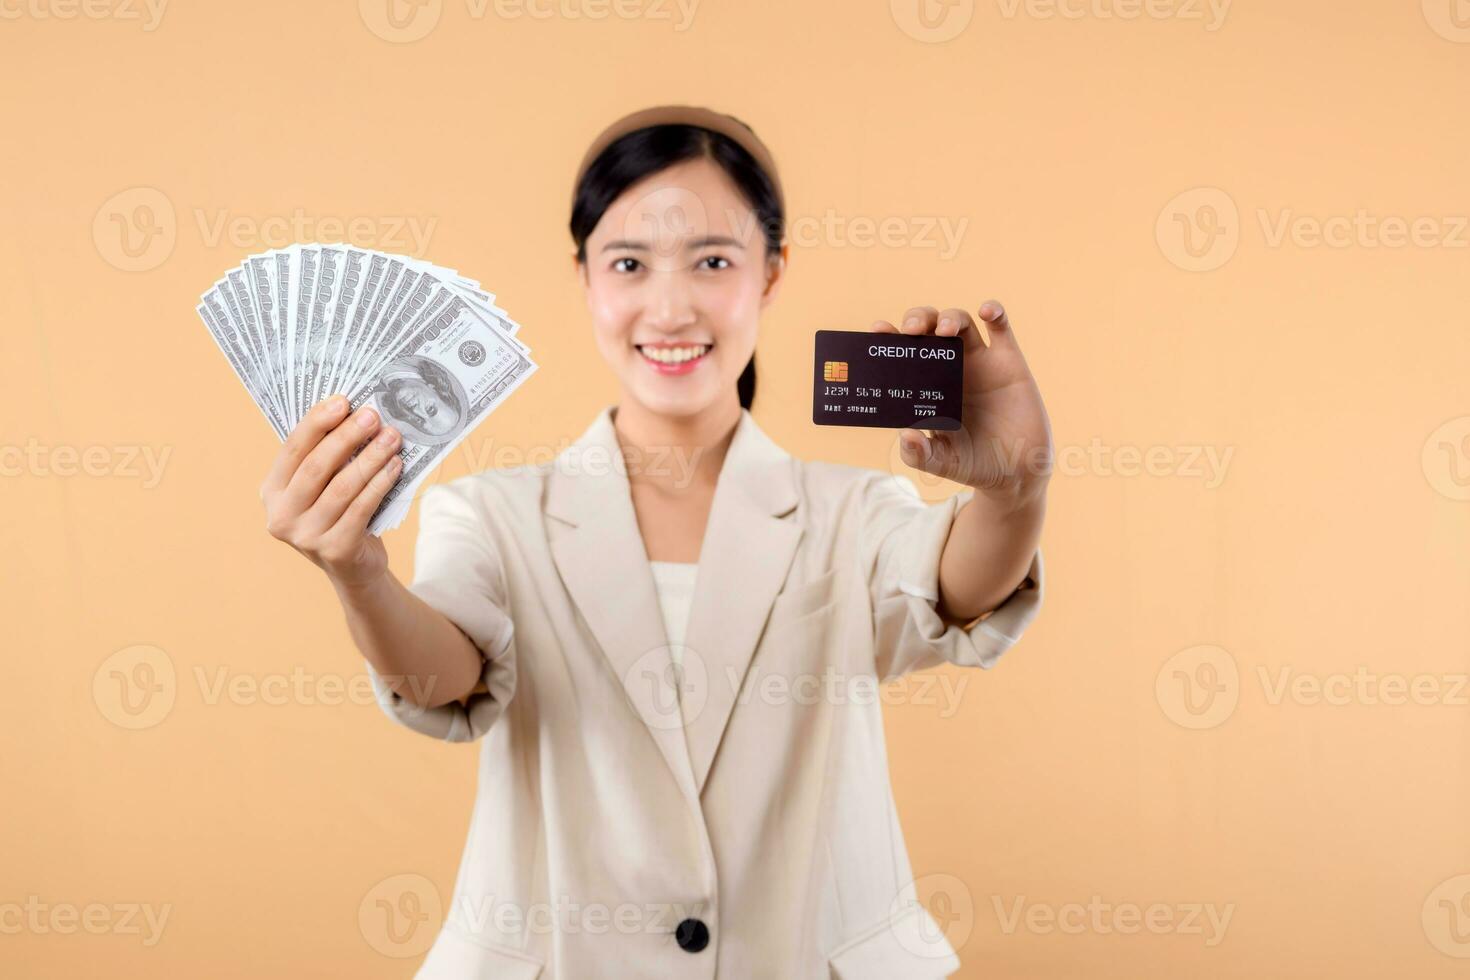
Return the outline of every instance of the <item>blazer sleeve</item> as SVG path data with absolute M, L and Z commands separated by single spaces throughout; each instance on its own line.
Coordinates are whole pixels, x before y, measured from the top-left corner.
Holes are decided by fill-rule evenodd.
M 957 512 L 975 493 L 969 489 L 933 505 L 924 503 L 910 477 L 880 473 L 871 478 L 865 487 L 862 506 L 863 558 L 870 588 L 874 623 L 874 644 L 877 678 L 884 681 L 947 662 L 962 666 L 990 669 L 1000 656 L 1014 645 L 1039 611 L 1044 591 L 1044 567 L 1039 547 L 1020 587 L 989 614 L 961 625 L 943 618 L 938 611 L 940 557 Z
M 420 527 L 416 543 L 415 574 L 409 590 L 447 617 L 474 643 L 482 658 L 480 683 L 467 699 L 432 708 L 419 707 L 390 689 L 369 663 L 367 668 L 379 705 L 390 718 L 422 734 L 452 742 L 468 742 L 482 737 L 502 714 L 516 687 L 515 646 L 503 565 L 474 500 L 466 488 L 450 483 L 427 488 L 420 501 Z

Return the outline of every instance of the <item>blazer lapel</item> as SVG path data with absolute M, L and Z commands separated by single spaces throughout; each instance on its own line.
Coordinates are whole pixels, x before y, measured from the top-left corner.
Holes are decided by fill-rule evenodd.
M 654 583 L 608 407 L 602 410 L 580 439 L 553 463 L 545 507 L 552 555 L 565 585 L 682 789 L 697 805 L 772 602 L 784 582 L 802 532 L 798 523 L 783 519 L 797 504 L 792 458 L 769 439 L 743 409 L 718 478 L 703 542 L 683 651 L 684 670 L 675 677 Z
M 570 594 L 686 796 L 697 803 L 697 793 L 689 761 L 666 636 L 650 565 L 638 526 L 609 407 L 604 409 L 578 441 L 554 461 L 544 510 L 553 519 L 547 525 L 553 559 Z
M 800 524 L 787 517 L 798 504 L 793 458 L 761 432 L 749 412 L 744 409 L 721 470 L 701 548 L 693 602 L 685 635 L 685 662 L 701 664 L 706 673 L 703 702 L 686 705 L 687 735 L 696 788 L 703 789 L 773 602 L 784 583 L 803 532 Z M 699 679 L 686 678 L 687 691 Z

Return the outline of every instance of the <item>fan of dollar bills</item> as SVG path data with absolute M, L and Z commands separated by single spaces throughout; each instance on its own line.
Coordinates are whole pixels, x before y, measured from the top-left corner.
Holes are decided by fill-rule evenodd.
M 353 409 L 370 403 L 385 423 L 401 431 L 403 470 L 368 527 L 374 535 L 398 526 L 407 513 L 414 494 L 429 473 L 471 430 L 536 370 L 528 348 L 516 338 L 519 327 L 475 281 L 425 261 L 341 244 L 297 244 L 246 258 L 204 294 L 196 310 L 239 378 L 282 441 L 312 405 L 336 393 L 347 395 Z

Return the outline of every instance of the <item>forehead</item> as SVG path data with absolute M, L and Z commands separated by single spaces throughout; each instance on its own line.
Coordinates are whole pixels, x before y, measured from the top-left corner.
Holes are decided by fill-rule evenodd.
M 626 189 L 609 207 L 590 236 L 592 240 L 643 239 L 680 234 L 728 235 L 743 241 L 747 239 L 754 224 L 754 212 L 729 176 L 717 163 L 705 157 L 680 163 L 650 175 Z

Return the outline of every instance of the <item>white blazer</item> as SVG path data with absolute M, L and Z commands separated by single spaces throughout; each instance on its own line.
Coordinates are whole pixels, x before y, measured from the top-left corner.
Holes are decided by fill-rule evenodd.
M 673 665 L 608 406 L 577 441 L 548 463 L 472 474 L 425 491 L 412 590 L 465 631 L 486 658 L 481 686 L 465 702 L 424 710 L 396 696 L 368 666 L 384 711 L 411 729 L 452 743 L 482 739 L 477 798 L 453 897 L 443 927 L 417 975 L 428 980 L 675 980 L 831 980 L 914 980 L 945 977 L 960 966 L 954 950 L 924 907 L 903 894 L 913 877 L 890 786 L 877 682 L 944 663 L 989 668 L 1036 616 L 1045 585 L 1040 551 L 1021 590 L 969 630 L 943 621 L 936 611 L 939 559 L 954 516 L 973 490 L 926 505 L 907 478 L 872 469 L 796 459 L 774 444 L 743 410 L 719 476 L 703 543 L 680 674 Z

